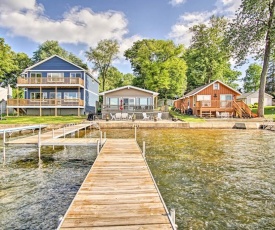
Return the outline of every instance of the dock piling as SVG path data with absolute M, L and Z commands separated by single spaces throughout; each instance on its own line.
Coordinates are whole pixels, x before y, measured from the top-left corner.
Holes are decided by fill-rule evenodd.
M 100 131 L 100 147 L 102 147 L 102 131 Z
M 99 148 L 100 150 L 99 145 L 99 140 L 97 140 L 97 157 L 99 154 Z
M 5 130 L 3 133 L 3 163 L 5 164 L 6 155 L 5 148 Z
M 173 226 L 174 226 L 176 230 L 177 228 L 177 226 L 175 222 L 175 210 L 173 207 L 170 211 L 170 215 L 172 222 Z

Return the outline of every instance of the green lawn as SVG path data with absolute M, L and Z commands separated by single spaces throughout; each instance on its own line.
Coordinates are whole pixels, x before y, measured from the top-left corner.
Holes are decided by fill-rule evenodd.
M 265 118 L 270 119 L 274 119 L 275 117 L 275 106 L 266 106 L 264 109 L 264 114 Z M 258 108 L 252 108 L 252 112 L 257 114 Z
M 22 125 L 27 124 L 59 124 L 76 123 L 80 123 L 85 120 L 86 120 L 87 116 L 78 117 L 78 116 L 33 116 L 24 116 L 14 117 L 10 116 L 12 117 L 4 117 L 4 119 L 2 120 L 0 120 L 0 124 L 18 124 Z
M 169 112 L 171 116 L 172 116 L 179 119 L 180 120 L 187 122 L 205 122 L 205 120 L 201 118 L 196 117 L 188 115 L 181 114 L 175 111 L 171 110 Z

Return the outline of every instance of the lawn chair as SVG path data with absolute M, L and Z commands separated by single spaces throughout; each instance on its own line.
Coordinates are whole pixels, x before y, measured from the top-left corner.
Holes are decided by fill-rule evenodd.
M 115 114 L 114 116 L 112 113 L 111 113 L 110 112 L 111 120 L 116 120 Z
M 162 120 L 162 119 L 161 116 L 162 118 L 162 113 L 158 113 L 157 116 L 157 120 Z
M 121 115 L 121 119 L 127 120 L 128 118 L 128 113 L 122 113 Z
M 143 117 L 143 120 L 149 120 L 150 116 L 146 116 L 148 115 L 146 113 L 142 113 Z

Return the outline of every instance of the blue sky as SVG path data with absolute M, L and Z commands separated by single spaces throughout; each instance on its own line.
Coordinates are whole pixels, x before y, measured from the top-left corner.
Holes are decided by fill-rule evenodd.
M 120 59 L 115 62 L 115 66 L 122 72 L 126 73 L 131 71 L 130 63 L 124 60 L 123 53 L 126 49 L 131 47 L 134 41 L 145 38 L 164 39 L 170 39 L 179 44 L 183 44 L 188 47 L 192 35 L 188 30 L 189 27 L 199 23 L 207 23 L 209 19 L 213 14 L 218 15 L 223 15 L 229 18 L 233 17 L 235 12 L 239 6 L 241 0 L 66 0 L 0 0 L 0 34 L 15 52 L 22 52 L 26 53 L 31 57 L 40 44 L 47 40 L 57 40 L 62 47 L 78 56 L 86 62 L 84 53 L 90 46 L 95 47 L 100 40 L 105 39 L 118 39 L 120 46 Z

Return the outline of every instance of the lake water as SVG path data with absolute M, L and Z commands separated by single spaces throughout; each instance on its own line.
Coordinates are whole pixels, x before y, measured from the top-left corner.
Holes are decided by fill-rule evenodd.
M 180 229 L 256 229 L 275 229 L 275 132 L 259 130 L 229 130 L 165 129 L 155 130 L 138 129 L 138 142 L 142 147 L 142 141 L 146 141 L 146 158 L 163 197 L 168 208 L 176 208 L 176 222 Z M 77 147 L 57 148 L 53 151 L 51 147 L 42 149 L 42 164 L 38 168 L 37 149 L 33 148 L 19 148 L 11 147 L 6 150 L 7 164 L 0 166 L 0 229 L 56 229 L 60 218 L 64 215 L 73 198 L 95 159 L 96 155 L 96 149 L 89 147 Z M 108 138 L 129 138 L 134 137 L 134 130 L 105 130 Z M 93 131 L 87 136 L 98 136 L 98 131 Z

